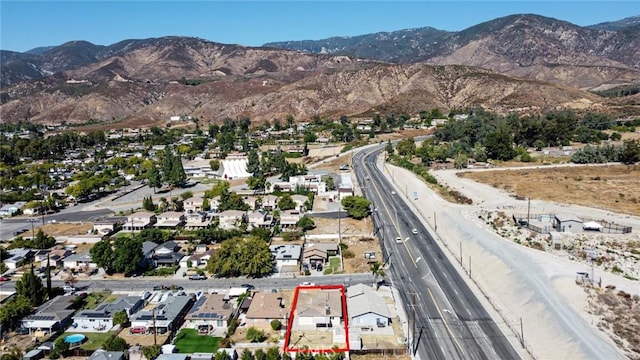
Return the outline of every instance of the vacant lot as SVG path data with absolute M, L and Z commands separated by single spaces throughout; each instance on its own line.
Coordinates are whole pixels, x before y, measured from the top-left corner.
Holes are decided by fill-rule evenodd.
M 69 236 L 85 234 L 94 227 L 92 223 L 49 223 L 42 226 L 37 226 L 33 229 L 37 233 L 38 229 L 42 229 L 44 233 L 50 236 Z M 28 237 L 32 237 L 31 229 L 22 236 Z
M 491 185 L 510 192 L 517 197 L 523 198 L 527 197 L 561 203 L 575 204 L 635 215 L 640 215 L 640 165 L 619 165 L 601 166 L 592 165 L 584 166 L 513 170 L 504 170 L 473 172 L 462 172 L 460 176 Z

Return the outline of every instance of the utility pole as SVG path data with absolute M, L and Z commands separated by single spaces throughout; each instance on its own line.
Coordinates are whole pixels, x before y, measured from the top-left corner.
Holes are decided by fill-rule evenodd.
M 529 223 L 530 221 L 530 197 L 527 197 L 528 202 L 527 213 L 527 229 L 530 229 Z
M 437 224 L 436 213 L 434 210 L 434 231 L 437 232 Z
M 412 326 L 411 333 L 412 335 L 410 343 L 411 345 L 411 352 L 413 355 L 416 348 L 417 348 L 416 339 L 416 309 L 415 311 L 416 303 L 416 293 L 414 292 L 415 293 L 411 293 L 412 297 Z
M 521 344 L 524 349 L 525 347 L 524 339 L 523 324 L 522 317 L 520 317 L 520 322 L 521 338 Z
M 156 324 L 155 307 L 152 311 L 153 320 L 153 324 L 154 332 L 153 331 L 154 337 L 154 345 L 157 345 L 157 331 Z
M 469 269 L 468 271 L 470 279 L 471 277 L 471 256 L 469 256 Z
M 460 262 L 461 266 L 463 262 L 462 253 L 462 243 L 460 240 Z

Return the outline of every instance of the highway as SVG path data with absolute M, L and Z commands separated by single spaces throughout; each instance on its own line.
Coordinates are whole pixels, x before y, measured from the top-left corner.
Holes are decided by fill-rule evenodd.
M 396 192 L 392 184 L 376 163 L 383 146 L 371 150 L 358 152 L 353 158 L 353 167 L 365 197 L 372 202 L 375 230 L 380 239 L 388 274 L 400 297 L 408 322 L 410 349 L 421 359 L 517 359 L 521 357 L 447 258 L 419 218 Z M 430 206 L 423 202 L 415 206 Z

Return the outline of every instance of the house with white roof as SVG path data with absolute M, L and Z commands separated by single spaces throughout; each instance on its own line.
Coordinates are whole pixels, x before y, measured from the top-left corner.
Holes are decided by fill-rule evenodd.
M 153 226 L 157 228 L 164 228 L 175 229 L 184 225 L 185 221 L 185 215 L 181 212 L 172 211 L 169 211 L 156 215 L 157 221 Z
M 271 228 L 274 223 L 274 219 L 272 215 L 261 209 L 259 210 L 251 211 L 247 213 L 248 230 L 255 228 Z
M 219 228 L 228 230 L 237 228 L 241 224 L 243 220 L 245 215 L 245 211 L 235 210 L 226 210 L 222 212 L 215 215 L 219 218 Z
M 289 228 L 296 227 L 297 222 L 303 217 L 303 214 L 298 210 L 285 210 L 280 212 L 280 226 L 284 228 Z
M 152 212 L 146 211 L 139 211 L 128 216 L 127 215 L 127 220 L 123 225 L 123 230 L 132 231 L 139 231 L 143 229 L 152 227 L 157 221 L 156 215 Z
M 75 269 L 81 271 L 88 269 L 92 269 L 97 268 L 97 264 L 93 261 L 91 255 L 87 253 L 77 253 L 69 256 L 63 259 L 63 265 L 64 269 Z
M 278 269 L 282 268 L 284 266 L 292 266 L 299 267 L 299 263 L 301 256 L 302 250 L 301 245 L 287 244 L 285 245 L 271 245 L 269 246 L 271 254 L 276 262 L 276 265 Z
M 196 213 L 205 209 L 203 209 L 204 199 L 201 197 L 192 197 L 185 199 L 183 202 L 183 207 L 186 213 Z
M 374 290 L 371 287 L 364 284 L 357 284 L 347 288 L 347 305 L 348 313 L 350 318 L 349 325 L 354 327 L 363 328 L 373 328 L 386 327 L 391 324 L 391 314 L 384 299 Z

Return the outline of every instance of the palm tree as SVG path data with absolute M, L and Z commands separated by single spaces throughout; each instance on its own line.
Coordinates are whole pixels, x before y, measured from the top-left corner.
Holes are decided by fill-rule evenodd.
M 378 284 L 378 279 L 385 276 L 386 274 L 384 268 L 380 262 L 376 261 L 377 262 L 374 262 L 370 265 L 370 269 L 374 278 L 374 284 L 376 288 L 377 291 L 379 287 Z

